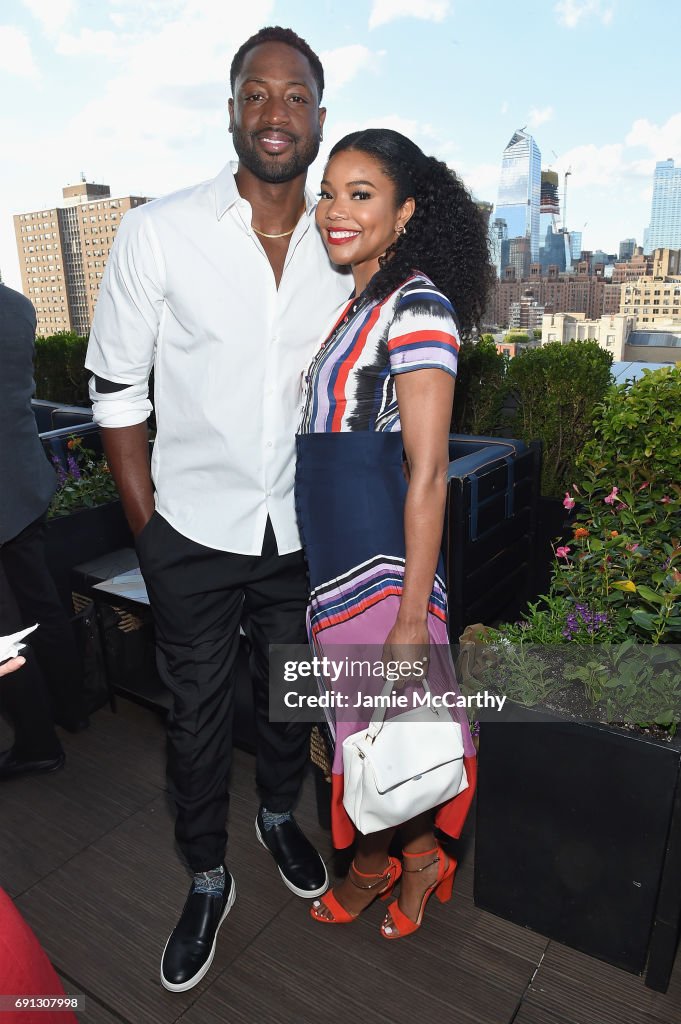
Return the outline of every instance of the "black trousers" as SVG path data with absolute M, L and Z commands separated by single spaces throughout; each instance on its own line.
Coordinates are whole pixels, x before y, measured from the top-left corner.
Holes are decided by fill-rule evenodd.
M 16 537 L 0 546 L 0 635 L 8 635 L 39 622 L 41 627 L 26 639 L 27 646 L 22 653 L 26 658 L 26 666 L 4 678 L 0 687 L 0 710 L 10 719 L 15 731 L 13 748 L 17 758 L 29 760 L 49 759 L 61 753 L 62 748 L 54 728 L 52 702 L 37 654 L 40 649 L 48 648 L 47 661 L 49 666 L 50 635 L 58 639 L 52 624 L 55 617 L 70 625 L 60 603 L 45 561 L 43 518 L 30 525 Z M 39 636 L 45 630 L 47 637 Z
M 136 541 L 155 624 L 159 673 L 173 695 L 173 705 L 168 721 L 168 774 L 176 808 L 176 839 L 193 871 L 207 870 L 223 863 L 227 844 L 228 778 L 231 762 L 236 658 L 241 624 L 252 645 L 252 675 L 257 734 L 256 781 L 262 804 L 272 811 L 289 811 L 297 798 L 308 757 L 310 726 L 297 723 L 271 723 L 268 712 L 269 643 L 306 643 L 305 615 L 308 593 L 307 576 L 302 552 L 279 557 L 269 519 L 260 556 L 247 556 L 212 550 L 181 535 L 156 512 Z
M 40 628 L 30 635 L 30 643 L 47 685 L 55 721 L 68 724 L 84 718 L 83 699 L 83 670 L 70 620 L 61 602 L 46 561 L 46 515 L 42 515 L 0 548 L 0 562 L 5 578 L 4 587 L 8 587 L 0 597 L 0 625 L 5 619 L 17 622 L 16 630 L 38 623 Z

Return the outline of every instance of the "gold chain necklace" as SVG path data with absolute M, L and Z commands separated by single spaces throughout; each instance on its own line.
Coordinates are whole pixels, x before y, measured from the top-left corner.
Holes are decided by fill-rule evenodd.
M 294 227 L 287 231 L 282 233 L 272 234 L 261 231 L 257 229 L 251 224 L 253 230 L 259 235 L 266 238 L 271 239 L 276 239 L 289 236 L 294 232 L 297 225 L 294 225 Z
M 253 230 L 262 237 L 270 239 L 276 239 L 290 236 L 294 232 L 297 225 L 297 221 L 296 224 L 289 230 L 285 232 L 274 234 L 267 233 L 258 229 L 251 225 Z M 304 203 L 299 215 L 299 220 L 305 208 Z

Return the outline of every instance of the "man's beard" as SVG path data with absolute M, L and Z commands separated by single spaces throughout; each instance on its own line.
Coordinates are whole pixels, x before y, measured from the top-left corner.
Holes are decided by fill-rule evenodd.
M 300 138 L 287 132 L 282 132 L 293 141 L 293 154 L 285 159 L 279 156 L 268 156 L 257 148 L 256 136 L 263 132 L 255 133 L 244 132 L 234 123 L 232 133 L 234 147 L 240 162 L 259 179 L 268 183 L 283 183 L 304 174 L 315 159 L 319 150 L 319 139 L 317 135 L 310 136 L 302 147 L 300 144 Z

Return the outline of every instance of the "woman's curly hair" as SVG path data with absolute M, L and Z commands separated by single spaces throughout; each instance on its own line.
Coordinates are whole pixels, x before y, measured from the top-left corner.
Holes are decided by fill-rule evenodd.
M 425 155 L 418 146 L 402 134 L 390 129 L 367 129 L 346 135 L 331 150 L 329 160 L 342 151 L 357 150 L 375 158 L 385 174 L 395 184 L 397 208 L 410 196 L 415 200 L 415 210 L 404 232 L 389 247 L 379 261 L 380 269 L 370 281 L 365 294 L 372 298 L 381 300 L 396 289 L 416 270 L 424 272 L 453 304 L 462 331 L 479 326 L 495 276 L 489 255 L 487 229 L 484 216 L 457 175 L 441 161 Z

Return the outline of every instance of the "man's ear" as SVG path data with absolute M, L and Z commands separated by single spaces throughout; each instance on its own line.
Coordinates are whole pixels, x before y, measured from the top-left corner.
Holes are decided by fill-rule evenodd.
M 234 120 L 234 100 L 230 97 L 228 100 L 229 126 L 228 127 L 229 132 L 233 132 Z
M 321 140 L 323 133 L 323 128 L 325 121 L 327 112 L 325 107 L 319 107 L 319 118 L 320 138 Z

